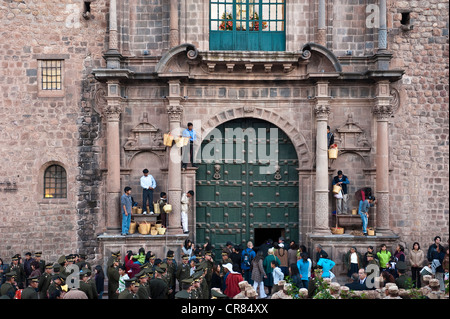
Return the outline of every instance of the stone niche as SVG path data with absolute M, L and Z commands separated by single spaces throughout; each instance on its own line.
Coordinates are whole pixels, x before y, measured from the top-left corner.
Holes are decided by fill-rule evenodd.
M 148 121 L 148 114 L 144 112 L 141 120 L 134 128 L 129 131 L 128 136 L 123 148 L 124 154 L 124 164 L 121 170 L 121 175 L 122 189 L 126 186 L 132 187 L 132 195 L 134 200 L 140 205 L 142 204 L 142 192 L 140 186 L 140 178 L 143 174 L 143 169 L 147 168 L 156 181 L 157 186 L 154 192 L 154 201 L 159 200 L 159 193 L 163 191 L 167 193 L 166 171 L 167 173 L 167 159 L 166 148 L 163 144 L 163 132 Z

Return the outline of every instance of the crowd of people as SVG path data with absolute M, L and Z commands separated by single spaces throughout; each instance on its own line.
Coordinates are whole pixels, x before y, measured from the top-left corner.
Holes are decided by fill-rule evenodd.
M 106 281 L 107 299 L 213 299 L 217 298 L 250 299 L 304 299 L 332 297 L 343 298 L 354 292 L 373 294 L 378 293 L 379 298 L 401 298 L 401 290 L 416 289 L 425 298 L 431 293 L 448 297 L 448 283 L 449 259 L 449 248 L 442 246 L 440 237 L 436 236 L 425 252 L 416 241 L 406 255 L 404 247 L 400 244 L 391 252 L 385 244 L 378 247 L 368 246 L 366 252 L 359 252 L 356 247 L 351 247 L 343 257 L 348 281 L 340 284 L 334 272 L 335 263 L 321 245 L 316 245 L 313 252 L 308 252 L 306 247 L 292 241 L 287 246 L 281 236 L 276 243 L 269 239 L 256 248 L 250 240 L 244 248 L 227 241 L 221 253 L 220 260 L 216 262 L 209 244 L 195 245 L 188 238 L 181 248 L 181 259 L 176 261 L 174 252 L 169 250 L 165 256 L 157 256 L 141 247 L 138 252 L 128 251 L 124 257 L 118 252 L 113 252 L 107 261 L 105 270 L 99 265 L 92 267 L 83 254 L 62 255 L 56 262 L 45 262 L 41 257 L 43 252 L 26 253 L 24 260 L 18 253 L 11 258 L 11 263 L 6 265 L 0 257 L 0 299 L 102 299 Z M 447 284 L 447 294 L 444 293 Z

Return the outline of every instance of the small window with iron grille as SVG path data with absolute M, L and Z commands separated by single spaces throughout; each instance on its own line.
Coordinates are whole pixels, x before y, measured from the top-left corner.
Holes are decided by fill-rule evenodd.
M 41 60 L 41 65 L 40 69 L 41 73 L 41 81 L 40 85 L 42 90 L 62 90 L 62 60 Z
M 43 97 L 62 97 L 65 95 L 64 88 L 64 58 L 58 58 L 64 55 L 52 55 L 48 57 L 43 56 L 38 59 L 38 96 Z
M 67 182 L 66 171 L 62 166 L 58 165 L 51 165 L 45 170 L 44 177 L 44 198 L 67 198 Z

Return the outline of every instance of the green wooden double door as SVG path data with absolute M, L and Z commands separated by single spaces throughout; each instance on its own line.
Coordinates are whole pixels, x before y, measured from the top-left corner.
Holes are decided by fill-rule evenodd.
M 257 246 L 270 238 L 277 242 L 279 236 L 283 236 L 286 240 L 294 240 L 298 242 L 299 234 L 298 197 L 298 161 L 295 149 L 287 135 L 280 129 L 268 122 L 257 119 L 245 118 L 227 122 L 216 128 L 214 133 L 203 140 L 201 149 L 202 159 L 196 174 L 196 243 L 210 242 L 215 250 L 216 258 L 220 258 L 221 250 L 228 240 L 235 245 L 240 243 L 244 248 L 249 239 Z M 212 160 L 208 155 L 216 155 Z

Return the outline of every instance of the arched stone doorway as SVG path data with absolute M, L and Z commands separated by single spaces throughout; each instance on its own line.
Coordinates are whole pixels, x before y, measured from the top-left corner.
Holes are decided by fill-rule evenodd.
M 279 236 L 299 242 L 299 209 L 298 172 L 299 162 L 295 146 L 283 130 L 265 120 L 247 117 L 228 121 L 219 125 L 204 138 L 200 150 L 201 161 L 196 174 L 196 243 L 210 242 L 218 260 L 222 249 L 228 241 L 244 246 L 249 239 L 257 246 L 267 239 L 278 240 Z

